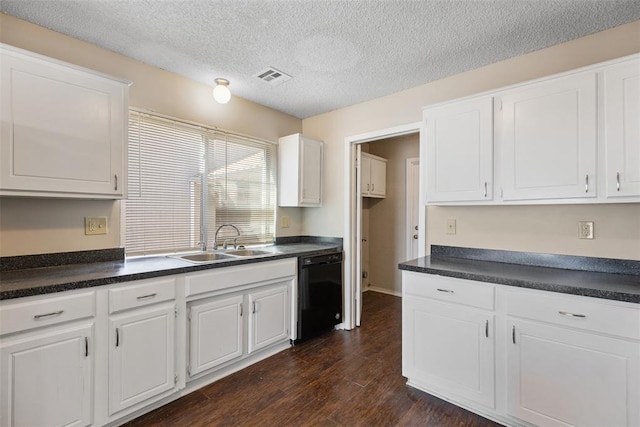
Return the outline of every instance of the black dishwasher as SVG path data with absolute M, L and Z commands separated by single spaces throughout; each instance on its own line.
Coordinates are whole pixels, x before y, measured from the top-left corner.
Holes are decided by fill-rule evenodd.
M 342 322 L 342 306 L 343 300 L 342 277 L 342 252 L 332 253 L 299 258 L 297 325 L 297 343 L 307 340 L 333 329 L 335 325 Z

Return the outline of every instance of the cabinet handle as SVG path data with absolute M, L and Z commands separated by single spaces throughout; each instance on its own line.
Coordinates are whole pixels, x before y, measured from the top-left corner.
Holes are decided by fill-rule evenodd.
M 238 305 L 240 306 L 240 317 L 244 316 L 243 315 L 243 306 L 242 304 Z
M 589 177 L 587 173 L 585 176 L 585 192 L 587 193 L 589 190 Z
M 370 184 L 367 184 L 367 191 L 370 191 Z
M 61 310 L 53 312 L 44 314 L 33 315 L 35 320 L 40 320 L 45 318 L 50 317 L 61 315 L 63 312 L 64 314 L 64 310 Z
M 252 303 L 252 313 L 255 314 L 256 312 L 256 305 L 255 301 L 253 302 Z
M 620 190 L 620 174 L 618 171 L 616 174 L 616 188 L 619 193 Z
M 120 338 L 119 329 L 117 328 L 115 329 L 116 335 L 116 341 L 115 346 L 118 347 L 119 347 L 120 343 Z
M 515 324 L 512 328 L 512 340 L 513 344 L 516 344 L 516 339 Z
M 374 185 L 374 183 L 372 183 L 371 186 L 371 191 L 374 191 L 375 190 Z
M 89 353 L 88 344 L 88 337 L 85 337 L 85 357 L 88 357 Z
M 140 296 L 137 297 L 137 300 L 144 300 L 154 298 L 157 294 L 158 293 L 153 293 L 151 294 Z
M 485 335 L 487 339 L 489 336 L 489 322 L 487 319 L 485 322 Z
M 115 181 L 115 189 L 117 192 L 118 188 L 118 175 L 116 174 L 114 175 Z
M 561 315 L 566 316 L 580 318 L 586 318 L 587 316 L 583 314 L 578 314 L 562 311 L 557 312 Z
M 487 187 L 487 183 L 485 180 L 484 185 L 484 197 L 486 198 L 488 193 L 486 192 L 488 192 Z
M 454 291 L 452 290 L 437 288 L 437 291 L 447 293 L 454 293 Z

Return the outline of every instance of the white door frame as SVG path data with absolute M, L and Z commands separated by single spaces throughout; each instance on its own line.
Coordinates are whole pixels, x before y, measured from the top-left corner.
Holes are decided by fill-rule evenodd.
M 415 133 L 419 133 L 421 142 L 424 134 L 423 122 L 415 122 L 408 124 L 347 137 L 345 138 L 344 169 L 345 174 L 344 211 L 344 235 L 343 246 L 345 254 L 344 273 L 344 321 L 343 325 L 345 329 L 351 329 L 360 325 L 361 284 L 360 261 L 357 257 L 360 252 L 361 231 L 357 225 L 359 216 L 357 200 L 360 196 L 359 185 L 356 181 L 356 145 L 369 142 Z M 419 256 L 425 256 L 425 236 L 424 226 L 419 229 Z M 425 224 L 424 191 L 420 188 L 420 224 Z M 425 161 L 420 161 L 420 183 L 424 182 L 424 169 Z
M 417 191 L 420 196 L 418 183 L 418 188 L 414 188 L 414 184 L 416 176 L 416 166 L 418 170 L 417 174 L 419 175 L 419 169 L 420 159 L 419 158 L 410 158 L 406 159 L 406 183 L 405 187 L 406 203 L 406 221 L 405 219 L 406 227 L 405 231 L 406 235 L 406 260 L 411 259 L 413 246 L 413 235 L 415 234 L 411 227 L 411 221 L 413 217 L 412 213 L 416 206 L 414 206 L 415 198 L 411 196 Z M 426 226 L 423 223 L 421 228 L 419 222 L 418 231 Z M 418 176 L 418 182 L 421 182 Z M 420 243 L 418 243 L 418 247 L 420 248 Z M 418 204 L 418 211 L 420 211 L 419 206 Z

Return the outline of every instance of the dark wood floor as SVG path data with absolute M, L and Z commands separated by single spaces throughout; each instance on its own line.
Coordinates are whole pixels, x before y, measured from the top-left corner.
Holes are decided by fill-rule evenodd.
M 370 292 L 364 295 L 362 326 L 351 331 L 333 331 L 321 337 L 291 348 L 132 421 L 127 426 L 332 426 L 499 426 L 492 422 L 441 400 L 407 386 L 401 374 L 401 298 Z

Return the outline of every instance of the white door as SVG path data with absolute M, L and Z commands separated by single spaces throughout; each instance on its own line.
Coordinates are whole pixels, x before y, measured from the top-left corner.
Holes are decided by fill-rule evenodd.
M 243 295 L 210 299 L 192 304 L 189 311 L 190 331 L 189 340 L 189 361 L 188 374 L 192 376 L 243 355 Z
M 552 426 L 640 426 L 640 367 L 640 344 L 634 342 L 556 327 L 509 319 L 509 341 L 507 351 L 507 361 L 508 413 L 537 425 Z
M 321 202 L 322 174 L 323 152 L 323 147 L 321 142 L 301 137 L 300 147 L 301 151 L 301 189 L 302 194 L 300 196 L 301 204 L 307 204 L 319 206 Z
M 402 346 L 403 376 L 421 380 L 447 393 L 477 402 L 489 407 L 494 407 L 495 400 L 494 357 L 494 314 L 431 300 L 403 296 L 403 333 Z
M 175 345 L 175 303 L 160 304 L 118 315 L 112 316 L 110 320 L 109 383 L 109 411 L 110 415 L 135 404 L 144 401 L 174 388 L 175 367 L 174 363 Z
M 92 424 L 93 378 L 93 323 L 80 326 L 45 331 L 40 335 L 25 339 L 17 336 L 15 340 L 3 340 L 0 349 L 1 376 L 0 409 L 0 425 L 5 426 L 86 426 Z
M 249 314 L 248 335 L 248 353 L 250 354 L 258 350 L 280 341 L 286 340 L 289 336 L 288 326 L 289 322 L 289 317 L 288 290 L 292 282 L 287 280 L 265 290 L 247 293 L 247 297 Z
M 605 132 L 606 162 L 606 169 L 605 174 L 607 197 L 640 196 L 640 61 L 636 60 L 629 63 L 619 64 L 606 69 L 604 73 Z
M 502 107 L 501 132 L 500 136 L 502 165 L 503 199 L 510 200 L 572 198 L 596 198 L 596 72 L 589 72 L 555 79 L 512 90 L 501 97 Z
M 362 306 L 362 298 L 363 244 L 364 239 L 362 227 L 363 227 L 363 195 L 368 194 L 365 190 L 366 186 L 369 185 L 370 165 L 370 158 L 362 156 L 361 144 L 355 145 L 356 167 L 356 185 L 355 194 L 360 196 L 356 196 L 356 206 L 355 231 L 356 237 L 355 254 L 355 263 L 354 286 L 353 295 L 355 311 L 355 326 L 360 326 L 361 322 Z
M 427 167 L 426 198 L 427 202 L 461 201 L 480 201 L 492 199 L 493 165 L 493 97 L 485 97 L 477 99 L 468 100 L 424 111 Z
M 406 260 L 418 258 L 419 254 L 419 187 L 419 158 L 411 158 L 406 160 L 406 230 L 405 234 L 406 244 Z

